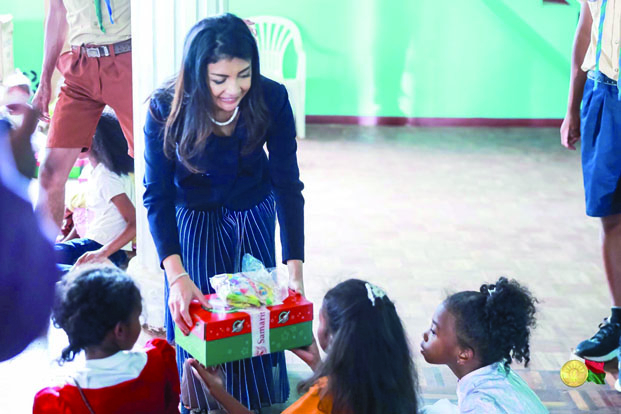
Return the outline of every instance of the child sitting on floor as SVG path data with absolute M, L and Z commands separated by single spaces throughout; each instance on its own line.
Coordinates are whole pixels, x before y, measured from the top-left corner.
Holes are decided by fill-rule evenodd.
M 78 414 L 101 413 L 131 414 L 144 413 L 178 413 L 180 388 L 174 349 L 164 340 L 156 339 L 149 341 L 142 350 L 131 351 L 141 331 L 139 319 L 142 309 L 140 292 L 131 278 L 117 267 L 93 267 L 70 273 L 64 277 L 58 289 L 52 316 L 55 325 L 66 331 L 70 345 L 62 351 L 60 362 L 72 361 L 77 354 L 84 350 L 86 360 L 64 384 L 39 390 L 34 401 L 33 414 L 51 413 Z
M 348 413 L 363 414 L 412 414 L 417 412 L 417 377 L 406 334 L 394 305 L 381 289 L 367 282 L 351 279 L 339 284 L 326 293 L 319 315 L 318 342 L 328 355 L 325 361 L 320 360 L 316 342 L 308 348 L 293 351 L 313 369 L 314 373 L 312 377 L 298 386 L 298 391 L 306 393 L 282 414 Z M 204 382 L 213 397 L 231 414 L 251 414 L 249 410 L 228 394 L 214 368 L 205 368 L 195 360 L 190 360 L 190 364 Z
M 531 329 L 535 324 L 535 299 L 528 290 L 512 280 L 501 277 L 494 285 L 483 284 L 479 291 L 464 291 L 452 295 L 439 305 L 433 316 L 431 327 L 423 335 L 420 352 L 428 363 L 447 365 L 459 379 L 457 390 L 459 413 L 518 414 L 528 413 L 532 414 L 549 413 L 537 396 L 510 366 L 513 358 L 527 365 L 530 360 L 529 342 Z M 432 409 L 428 412 L 440 412 Z
M 126 251 L 132 251 L 132 241 L 136 234 L 136 217 L 134 203 L 134 189 L 132 173 L 134 169 L 133 159 L 127 154 L 127 144 L 116 116 L 111 110 L 105 110 L 98 123 L 91 148 L 81 156 L 88 158 L 93 168 L 87 183 L 86 198 L 87 213 L 91 218 L 84 238 L 73 238 L 71 234 L 62 242 L 55 245 L 58 263 L 63 270 L 68 270 L 75 264 L 98 263 L 109 259 L 117 266 L 125 265 L 128 257 Z

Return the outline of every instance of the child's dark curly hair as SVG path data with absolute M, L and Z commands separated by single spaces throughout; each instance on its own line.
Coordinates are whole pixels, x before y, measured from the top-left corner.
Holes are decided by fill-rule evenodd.
M 503 361 L 507 370 L 513 358 L 527 366 L 530 360 L 530 351 L 529 344 L 531 329 L 536 325 L 535 314 L 537 301 L 526 287 L 521 286 L 517 281 L 502 277 L 494 284 L 483 284 L 479 292 L 471 291 L 459 292 L 448 297 L 445 301 L 446 308 L 456 319 L 457 338 L 461 347 L 466 348 L 471 348 L 480 359 L 484 367 L 496 362 Z
M 141 297 L 140 292 L 132 279 L 123 271 L 114 267 L 103 267 L 99 266 L 79 269 L 66 275 L 59 284 L 56 295 L 52 313 L 52 319 L 55 326 L 64 330 L 69 338 L 69 346 L 63 349 L 59 362 L 61 363 L 73 360 L 80 351 L 90 346 L 99 345 L 103 340 L 108 332 L 120 322 L 127 322 L 132 314 L 141 304 Z

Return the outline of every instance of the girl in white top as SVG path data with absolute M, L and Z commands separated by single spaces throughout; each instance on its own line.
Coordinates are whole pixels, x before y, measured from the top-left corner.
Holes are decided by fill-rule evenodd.
M 526 365 L 530 360 L 530 332 L 535 323 L 535 300 L 528 290 L 512 280 L 501 277 L 494 285 L 483 284 L 479 291 L 465 291 L 450 295 L 435 311 L 431 326 L 423 335 L 420 352 L 428 363 L 447 365 L 459 379 L 457 389 L 458 407 L 454 410 L 463 413 L 512 414 L 543 414 L 549 412 L 522 378 L 509 367 L 513 359 Z M 437 407 L 426 412 L 441 412 Z M 448 409 L 443 412 L 453 412 Z
M 82 155 L 88 158 L 93 169 L 87 183 L 86 198 L 87 212 L 89 219 L 88 228 L 83 238 L 70 239 L 56 244 L 57 258 L 60 267 L 67 271 L 72 265 L 101 262 L 110 259 L 116 266 L 123 266 L 127 260 L 126 251 L 132 251 L 132 241 L 136 234 L 136 225 L 134 201 L 133 160 L 127 153 L 127 144 L 118 121 L 113 112 L 106 109 L 102 115 L 96 129 L 91 148 Z

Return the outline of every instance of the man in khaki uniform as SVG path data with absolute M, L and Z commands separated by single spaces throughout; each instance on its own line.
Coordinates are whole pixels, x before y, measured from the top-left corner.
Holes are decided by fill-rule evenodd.
M 64 82 L 51 121 L 47 144 L 46 156 L 41 166 L 39 177 L 40 187 L 37 209 L 50 215 L 57 225 L 61 224 L 64 208 L 64 189 L 70 171 L 80 152 L 89 148 L 99 119 L 105 106 L 109 105 L 115 112 L 120 122 L 129 147 L 129 152 L 133 157 L 132 90 L 130 0 L 50 0 L 45 29 L 43 65 L 39 87 L 33 99 L 33 106 L 41 112 L 44 119 L 49 119 L 48 109 L 52 92 L 51 79 L 55 66 L 63 74 Z M 68 36 L 70 50 L 61 55 L 61 50 Z
M 568 108 L 561 129 L 561 143 L 573 151 L 578 140 L 582 139 L 581 151 L 587 215 L 600 218 L 602 225 L 602 250 L 605 270 L 612 299 L 611 317 L 604 320 L 596 334 L 578 345 L 575 352 L 578 356 L 595 361 L 609 361 L 617 356 L 621 331 L 621 96 L 619 84 L 620 49 L 621 35 L 621 0 L 582 0 L 580 19 L 574 40 Z

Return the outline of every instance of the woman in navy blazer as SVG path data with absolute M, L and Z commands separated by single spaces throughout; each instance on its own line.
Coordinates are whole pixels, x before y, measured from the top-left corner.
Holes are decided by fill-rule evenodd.
M 299 178 L 296 136 L 293 116 L 285 87 L 260 75 L 258 51 L 255 40 L 245 23 L 234 15 L 228 14 L 199 21 L 189 32 L 185 41 L 182 67 L 176 78 L 153 94 L 145 127 L 145 157 L 146 161 L 144 205 L 147 209 L 150 228 L 167 279 L 166 288 L 167 311 L 166 324 L 169 341 L 174 339 L 174 323 L 187 335 L 192 324 L 188 311 L 190 301 L 195 298 L 207 305 L 203 295 L 214 292 L 209 280 L 214 274 L 240 272 L 242 255 L 249 253 L 261 260 L 267 268 L 275 266 L 275 222 L 278 215 L 282 248 L 282 261 L 288 266 L 292 288 L 303 293 L 302 263 L 304 259 L 303 185 Z M 224 365 L 227 390 L 251 410 L 286 401 L 289 390 L 284 354 L 280 352 Z M 189 356 L 185 351 L 177 347 L 179 369 Z

